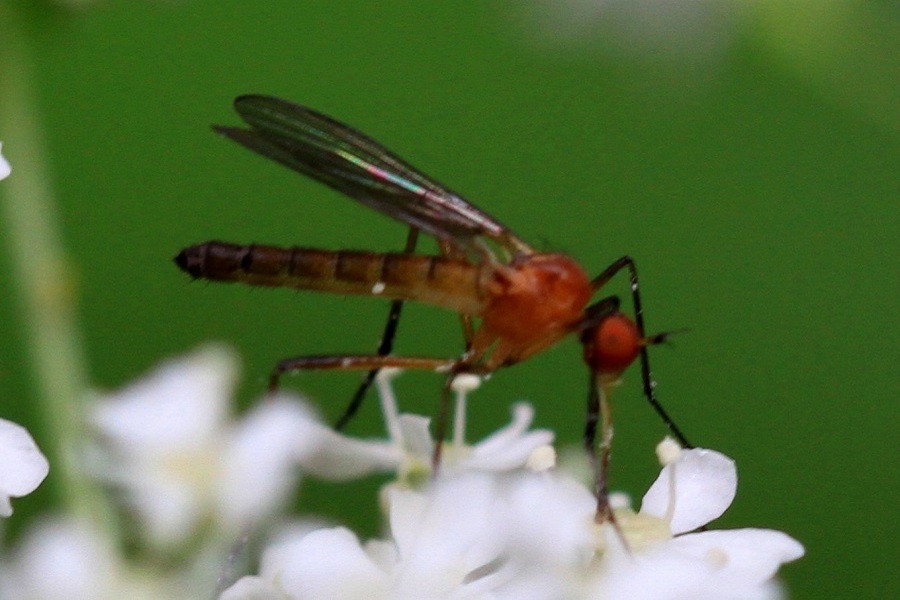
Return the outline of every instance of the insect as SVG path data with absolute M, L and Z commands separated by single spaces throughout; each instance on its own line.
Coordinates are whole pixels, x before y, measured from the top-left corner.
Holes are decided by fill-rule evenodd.
M 633 361 L 640 357 L 644 394 L 672 433 L 686 446 L 690 444 L 656 399 L 646 347 L 664 341 L 668 334 L 645 336 L 635 262 L 624 255 L 591 280 L 574 260 L 564 254 L 537 252 L 494 218 L 418 170 L 366 135 L 319 112 L 268 96 L 250 95 L 237 98 L 233 106 L 249 128 L 215 126 L 214 131 L 264 156 L 323 183 L 357 201 L 411 227 L 404 252 L 390 253 L 234 244 L 214 240 L 184 248 L 174 261 L 194 278 L 267 286 L 384 297 L 393 301 L 378 354 L 305 356 L 281 360 L 270 377 L 270 388 L 275 389 L 283 373 L 311 369 L 365 370 L 369 372 L 337 426 L 342 427 L 356 410 L 379 368 L 390 367 L 437 370 L 448 373 L 435 423 L 434 467 L 438 466 L 449 413 L 451 380 L 459 373 L 487 374 L 526 360 L 569 335 L 577 335 L 583 345 L 590 383 L 584 443 L 595 469 L 598 521 L 613 518 L 606 499 L 606 475 L 612 429 L 607 398 L 610 386 Z M 465 338 L 465 352 L 454 358 L 407 357 L 389 354 L 404 301 L 419 301 L 459 313 Z M 622 312 L 618 296 L 608 296 L 591 303 L 593 295 L 623 270 L 630 278 L 634 320 Z M 440 253 L 433 255 L 414 254 L 419 232 L 435 237 Z M 601 424 L 600 457 L 596 456 L 595 438 L 599 420 Z

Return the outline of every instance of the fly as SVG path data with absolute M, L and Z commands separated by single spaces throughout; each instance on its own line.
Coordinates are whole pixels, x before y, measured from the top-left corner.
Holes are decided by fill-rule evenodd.
M 577 263 L 565 254 L 537 252 L 506 226 L 360 132 L 317 111 L 269 96 L 249 95 L 235 99 L 235 109 L 249 127 L 215 126 L 215 131 L 253 151 L 323 183 L 357 201 L 411 227 L 404 252 L 391 253 L 235 244 L 215 240 L 187 247 L 174 259 L 178 266 L 194 278 L 388 298 L 393 301 L 378 353 L 304 356 L 281 360 L 271 374 L 269 388 L 275 390 L 284 373 L 312 369 L 364 370 L 369 372 L 335 428 L 341 429 L 358 408 L 379 369 L 390 367 L 448 372 L 435 425 L 434 467 L 438 466 L 449 415 L 451 381 L 460 373 L 486 374 L 522 362 L 570 335 L 579 336 L 589 373 L 588 409 L 583 441 L 594 469 L 598 521 L 614 519 L 607 499 L 606 476 L 612 430 L 608 398 L 609 388 L 635 359 L 640 358 L 644 396 L 684 447 L 692 447 L 657 400 L 648 362 L 647 346 L 663 342 L 668 334 L 645 335 L 635 260 L 624 255 L 591 280 Z M 397 356 L 390 354 L 402 306 L 405 301 L 423 302 L 460 314 L 466 349 L 459 357 L 444 358 Z M 622 270 L 630 277 L 633 320 L 620 310 L 620 299 L 613 295 L 591 302 L 592 297 Z M 414 254 L 418 234 L 422 232 L 436 238 L 440 252 L 433 255 Z M 600 456 L 595 449 L 598 421 L 601 427 Z

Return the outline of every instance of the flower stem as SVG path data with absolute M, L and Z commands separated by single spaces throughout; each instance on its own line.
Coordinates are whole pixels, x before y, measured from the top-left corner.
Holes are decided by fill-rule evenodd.
M 0 185 L 0 203 L 12 270 L 12 278 L 22 311 L 41 413 L 51 448 L 51 476 L 65 508 L 77 516 L 111 528 L 112 521 L 101 493 L 84 474 L 79 463 L 79 445 L 84 442 L 84 406 L 87 392 L 85 362 L 76 316 L 76 286 L 72 268 L 64 254 L 50 182 L 32 82 L 32 71 L 25 28 L 16 3 L 0 2 L 0 137 L 13 171 Z

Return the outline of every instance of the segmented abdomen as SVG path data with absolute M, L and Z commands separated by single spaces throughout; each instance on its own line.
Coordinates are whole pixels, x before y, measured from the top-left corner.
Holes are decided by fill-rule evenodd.
M 469 315 L 479 315 L 484 307 L 482 284 L 482 268 L 467 261 L 438 256 L 427 256 L 399 253 L 376 253 L 357 251 L 330 251 L 298 247 L 288 248 L 259 245 L 240 245 L 217 241 L 210 241 L 185 248 L 175 259 L 179 267 L 193 277 L 217 281 L 232 281 L 255 285 L 313 290 L 342 294 L 381 296 L 388 298 L 420 301 Z

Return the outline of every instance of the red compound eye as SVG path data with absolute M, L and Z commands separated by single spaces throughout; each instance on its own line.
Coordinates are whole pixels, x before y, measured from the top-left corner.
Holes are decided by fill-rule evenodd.
M 613 378 L 617 378 L 637 357 L 644 342 L 636 325 L 625 313 L 615 312 L 606 317 L 596 327 L 584 346 L 584 359 L 595 373 Z

